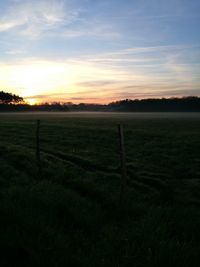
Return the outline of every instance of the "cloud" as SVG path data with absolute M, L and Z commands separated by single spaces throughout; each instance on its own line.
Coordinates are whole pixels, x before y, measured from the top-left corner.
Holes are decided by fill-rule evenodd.
M 26 36 L 31 38 L 35 38 L 39 36 L 45 32 L 49 30 L 55 29 L 59 26 L 63 25 L 67 25 L 73 22 L 78 16 L 78 11 L 72 8 L 71 7 L 67 9 L 64 1 L 60 0 L 37 0 L 35 1 L 16 1 L 5 10 L 1 17 L 0 22 L 0 32 L 12 31 L 14 34 L 18 34 Z
M 72 94 L 68 93 L 54 94 L 35 95 L 28 97 L 24 98 L 28 101 L 34 99 L 40 102 L 59 102 L 66 103 L 71 101 L 77 103 L 83 102 L 86 103 L 108 103 L 112 101 L 115 101 L 123 99 L 132 99 L 155 98 L 160 98 L 167 97 L 165 98 L 175 97 L 198 96 L 200 96 L 200 87 L 199 85 L 199 89 L 193 89 L 192 87 L 185 89 L 178 89 L 168 88 L 168 90 L 157 90 L 151 91 L 151 89 L 147 90 L 146 91 L 146 92 L 139 90 L 139 92 L 135 91 L 136 92 L 128 91 L 123 91 L 121 87 L 122 92 L 107 92 L 107 95 L 102 98 L 101 98 L 95 94 L 97 96 L 93 96 L 90 92 L 84 92 L 84 97 L 82 96 L 80 92 L 79 92 Z M 144 90 L 147 88 L 143 88 Z
M 113 26 L 109 24 L 106 24 L 106 22 L 102 23 L 103 22 L 90 21 L 92 22 L 86 23 L 81 22 L 79 26 L 72 29 L 67 29 L 58 34 L 65 38 L 70 38 L 89 37 L 93 37 L 99 39 L 119 39 L 121 36 L 121 34 L 115 30 Z
M 27 53 L 23 50 L 16 50 L 18 49 L 15 50 L 14 49 L 6 51 L 6 54 L 14 56 L 12 55 L 22 55 Z
M 88 92 L 84 92 L 84 97 L 82 97 L 80 93 L 77 92 L 73 94 L 69 93 L 46 94 L 42 95 L 34 95 L 27 97 L 25 97 L 25 100 L 29 101 L 30 100 L 37 100 L 37 102 L 48 102 L 52 103 L 53 102 L 57 102 L 66 103 L 70 101 L 75 101 L 76 103 L 82 101 L 80 102 L 94 103 L 94 101 L 101 102 L 101 101 L 98 97 L 94 97 L 89 94 Z
M 85 87 L 90 87 L 97 88 L 102 87 L 100 88 L 107 86 L 113 85 L 117 83 L 116 81 L 112 80 L 113 81 L 103 80 L 99 80 L 95 81 L 88 81 L 77 83 L 78 86 Z
M 196 96 L 200 96 L 200 86 L 199 89 L 194 89 L 190 88 L 190 90 L 188 89 L 174 89 L 158 91 L 148 91 L 144 93 L 144 92 L 139 93 L 135 92 L 124 92 L 117 93 L 112 97 L 115 99 L 124 99 L 129 98 L 133 99 L 150 98 L 160 98 L 167 97 L 165 98 L 173 97 L 177 97 Z
M 17 93 L 23 96 L 33 98 L 34 95 L 43 100 L 48 99 L 59 101 L 59 99 L 65 101 L 74 98 L 82 98 L 83 96 L 89 99 L 96 98 L 101 102 L 106 102 L 110 99 L 115 99 L 127 97 L 168 96 L 178 94 L 188 95 L 199 92 L 200 85 L 199 76 L 199 68 L 198 57 L 190 59 L 188 52 L 192 53 L 190 47 L 178 46 L 157 46 L 149 47 L 130 48 L 114 51 L 116 52 L 90 54 L 79 57 L 56 59 L 34 58 L 23 57 L 24 59 L 7 62 L 1 62 L 0 67 L 1 87 L 10 88 L 17 88 L 14 93 Z
M 50 37 L 72 38 L 87 37 L 91 37 L 107 39 L 119 38 L 120 34 L 114 30 L 114 26 L 110 23 L 92 18 L 88 19 L 79 17 L 85 10 L 71 4 L 69 0 L 37 0 L 33 1 L 22 0 L 18 1 L 13 1 L 2 14 L 0 20 L 0 33 L 9 32 L 13 34 L 27 37 L 33 39 L 44 36 L 44 34 L 48 33 Z

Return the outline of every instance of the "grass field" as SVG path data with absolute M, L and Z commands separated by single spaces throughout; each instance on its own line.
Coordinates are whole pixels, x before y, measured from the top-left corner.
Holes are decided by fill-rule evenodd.
M 112 266 L 163 267 L 167 266 L 194 267 L 199 266 L 200 256 L 200 114 L 196 113 L 185 114 L 163 113 L 148 114 L 144 113 L 133 114 L 91 113 L 27 113 L 23 114 L 1 113 L 0 118 L 0 266 L 71 266 Z M 128 186 L 123 203 L 119 206 L 120 182 L 119 142 L 117 127 L 117 123 L 123 123 L 127 157 L 128 179 Z M 35 154 L 36 138 L 36 119 L 41 119 L 41 173 L 38 173 Z

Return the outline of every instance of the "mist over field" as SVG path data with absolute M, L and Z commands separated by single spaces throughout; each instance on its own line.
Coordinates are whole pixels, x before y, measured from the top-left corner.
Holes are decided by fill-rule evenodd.
M 0 113 L 0 119 L 4 120 L 7 119 L 15 119 L 15 118 L 19 120 L 22 119 L 31 120 L 40 118 L 41 119 L 51 119 L 70 118 L 77 118 L 82 119 L 80 118 L 97 119 L 115 119 L 119 121 L 141 119 L 176 119 L 184 119 L 189 118 L 193 119 L 196 118 L 200 118 L 200 112 L 164 112 L 166 113 L 160 112 L 106 112 L 92 112 L 83 111 L 79 112 L 72 112 L 68 113 L 64 112 L 13 112 L 4 112 Z

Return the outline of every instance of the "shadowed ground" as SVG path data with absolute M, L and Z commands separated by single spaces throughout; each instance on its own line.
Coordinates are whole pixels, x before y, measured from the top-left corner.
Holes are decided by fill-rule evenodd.
M 199 259 L 200 239 L 199 229 L 200 219 L 199 207 L 200 203 L 200 113 L 85 113 L 32 113 L 6 114 L 0 113 L 0 238 L 0 262 L 2 266 L 11 266 L 13 260 L 17 261 L 15 266 L 173 266 L 198 266 Z M 120 177 L 119 162 L 119 146 L 117 128 L 119 122 L 124 123 L 128 173 L 128 187 L 123 205 L 119 208 Z M 41 119 L 41 154 L 42 170 L 38 175 L 35 157 L 35 145 L 36 119 Z

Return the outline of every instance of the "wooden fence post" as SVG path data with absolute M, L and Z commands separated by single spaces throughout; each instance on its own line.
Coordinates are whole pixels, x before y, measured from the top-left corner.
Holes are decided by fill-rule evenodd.
M 123 126 L 124 125 L 120 124 L 118 126 L 119 137 L 120 147 L 120 153 L 121 177 L 121 182 L 120 199 L 120 204 L 121 204 L 124 198 L 125 193 L 127 184 L 127 174 L 126 157 L 125 149 L 124 134 Z
M 41 165 L 40 150 L 40 120 L 37 120 L 36 129 L 36 159 L 38 170 L 39 174 L 41 170 Z

